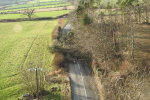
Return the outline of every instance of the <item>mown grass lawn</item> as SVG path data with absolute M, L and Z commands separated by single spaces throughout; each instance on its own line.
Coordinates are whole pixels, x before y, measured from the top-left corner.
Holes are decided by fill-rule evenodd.
M 71 11 L 69 10 L 61 10 L 59 11 L 53 11 L 47 12 L 43 12 L 33 13 L 38 17 L 56 17 L 60 15 L 69 13 Z M 0 17 L 0 19 L 12 19 L 23 18 L 27 18 L 27 16 L 23 16 L 22 18 L 22 14 L 1 14 Z
M 27 68 L 32 68 L 36 67 L 40 64 L 42 64 L 43 65 L 45 70 L 47 70 L 51 69 L 51 64 L 53 56 L 54 55 L 50 54 L 47 48 L 47 45 L 50 45 L 51 41 L 51 33 L 53 29 L 57 24 L 57 20 L 52 20 L 50 21 L 32 21 L 18 22 L 4 23 L 0 23 L 0 50 L 0 100 L 15 100 L 23 94 L 27 94 L 22 89 L 21 87 L 24 86 L 23 80 L 21 76 L 22 74 L 21 69 L 22 67 Z

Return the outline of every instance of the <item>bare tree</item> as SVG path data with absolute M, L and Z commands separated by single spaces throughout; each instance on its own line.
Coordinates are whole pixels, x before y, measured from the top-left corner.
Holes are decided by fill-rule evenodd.
M 129 77 L 128 75 L 131 74 L 131 71 L 126 71 L 121 68 L 123 66 L 127 68 L 126 66 L 133 66 L 132 64 L 130 65 L 125 65 L 128 63 L 130 64 L 130 61 L 128 59 L 132 58 L 136 58 L 136 56 L 134 56 L 134 52 L 136 49 L 136 40 L 135 42 L 136 31 L 140 24 L 136 24 L 137 20 L 137 14 L 139 14 L 139 22 L 141 16 L 142 10 L 144 10 L 144 17 L 147 16 L 147 20 L 149 11 L 146 9 L 142 9 L 140 5 L 135 5 L 137 4 L 137 0 L 117 0 L 120 2 L 117 4 L 121 5 L 119 11 L 124 11 L 121 15 L 117 14 L 115 15 L 110 11 L 106 17 L 102 11 L 99 15 L 93 12 L 98 11 L 95 8 L 88 6 L 94 3 L 90 4 L 90 2 L 86 3 L 84 2 L 79 4 L 76 10 L 70 14 L 71 21 L 73 25 L 74 37 L 72 40 L 73 44 L 69 44 L 71 45 L 69 49 L 71 49 L 78 50 L 81 54 L 83 53 L 90 56 L 93 61 L 92 60 L 92 64 L 95 61 L 95 68 L 99 68 L 100 69 L 102 73 L 107 73 L 102 76 L 99 77 L 103 77 L 105 81 L 102 83 L 104 87 L 104 89 L 108 89 L 109 93 L 111 89 L 106 87 L 113 85 L 111 84 L 114 84 L 114 87 L 112 87 L 112 93 L 109 94 L 106 99 L 107 100 L 111 99 L 112 100 L 128 100 L 129 98 L 139 100 L 140 96 L 138 95 L 141 91 L 136 88 L 140 88 L 138 87 L 134 87 L 131 89 L 132 88 L 132 84 L 129 84 L 138 81 L 140 81 L 140 79 L 131 78 L 130 81 L 128 81 Z M 113 79 L 111 75 L 115 77 L 116 80 L 116 74 L 119 73 L 119 77 L 122 82 L 118 81 L 119 79 L 118 79 L 113 83 L 107 84 L 107 81 L 110 82 L 109 79 Z M 126 23 L 121 23 L 123 22 L 118 20 L 123 17 L 120 16 L 124 16 L 124 22 Z M 82 24 L 82 22 L 88 22 L 90 18 L 92 20 L 90 23 Z M 109 2 L 106 8 L 110 9 L 111 8 Z M 121 82 L 120 83 L 121 88 L 117 86 L 117 82 Z M 131 90 L 135 90 L 137 91 L 129 92 L 130 95 L 126 94 Z M 110 97 L 110 94 L 113 94 L 112 97 Z M 143 86 L 139 87 L 142 88 L 144 90 Z M 120 92 L 121 89 L 124 91 Z M 130 82 L 126 84 L 125 81 L 126 82 Z M 141 93 L 143 95 L 144 93 L 145 92 Z M 87 3 L 88 5 L 87 7 L 86 5 Z M 102 9 L 98 9 L 99 11 Z M 126 85 L 128 84 L 128 88 Z M 93 67 L 94 63 L 92 66 Z M 135 93 L 137 92 L 138 94 Z M 123 94 L 124 96 L 121 95 Z
M 139 5 L 137 9 L 139 18 L 138 22 L 139 21 L 140 24 L 141 20 L 141 5 Z
M 34 18 L 34 13 L 35 9 L 25 9 L 24 14 L 23 12 L 23 16 L 26 16 L 30 19 L 28 20 L 32 20 L 33 16 Z
M 144 6 L 145 18 L 146 22 L 150 21 L 149 20 L 148 16 L 148 12 L 149 8 L 148 10 L 149 2 L 148 0 L 143 0 L 144 4 Z

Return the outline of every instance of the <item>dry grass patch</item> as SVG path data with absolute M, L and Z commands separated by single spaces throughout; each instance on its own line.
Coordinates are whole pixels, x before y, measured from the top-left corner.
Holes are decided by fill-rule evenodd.
M 149 76 L 145 74 L 140 75 L 142 74 L 140 72 L 136 72 L 136 73 L 129 75 L 126 76 L 126 78 L 115 79 L 117 80 L 114 82 L 110 82 L 112 81 L 107 78 L 108 79 L 107 81 L 108 83 L 104 85 L 104 89 L 105 97 L 106 100 L 123 100 L 121 99 L 126 100 L 148 100 L 150 99 L 149 92 L 150 92 L 149 85 L 150 80 L 148 78 Z
M 53 29 L 52 35 L 52 39 L 57 39 L 58 35 L 58 26 L 54 26 L 56 27 Z
M 149 64 L 150 60 L 150 33 L 149 35 L 150 31 L 150 25 L 146 25 L 146 28 L 145 25 L 139 25 L 141 26 L 137 29 L 137 33 L 134 35 L 136 36 L 135 41 L 136 45 L 135 48 L 136 46 L 135 51 L 135 62 L 136 62 L 141 65 L 141 68 L 142 66 L 144 70 L 145 66 L 148 70 L 149 69 L 149 70 L 146 71 L 149 71 L 150 70 L 149 68 L 148 66 L 150 66 L 150 62 Z
M 63 67 L 63 62 L 64 64 L 63 60 L 64 62 L 64 56 L 62 54 L 58 53 L 56 53 L 53 61 L 53 67 L 54 65 L 56 69 L 61 68 L 59 67 Z

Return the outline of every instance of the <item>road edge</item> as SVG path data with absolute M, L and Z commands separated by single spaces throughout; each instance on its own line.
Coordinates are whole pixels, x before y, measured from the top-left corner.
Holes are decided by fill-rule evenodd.
M 96 84 L 98 88 L 98 92 L 99 92 L 101 98 L 99 99 L 104 100 L 105 100 L 104 97 L 103 91 L 103 87 L 101 82 L 98 76 L 97 71 L 93 65 L 91 63 L 91 67 L 94 73 L 94 77 Z

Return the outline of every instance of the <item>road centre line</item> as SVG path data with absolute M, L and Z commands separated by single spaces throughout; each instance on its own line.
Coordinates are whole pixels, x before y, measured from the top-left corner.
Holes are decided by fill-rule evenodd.
M 79 63 L 77 62 L 79 69 L 80 69 Z
M 85 94 L 87 98 L 87 95 L 84 82 L 83 80 L 83 76 L 81 72 L 80 72 L 82 79 L 84 86 Z M 79 66 L 79 64 L 77 65 Z M 78 62 L 77 61 L 77 63 L 78 63 Z M 80 68 L 81 67 L 79 67 L 79 68 Z
M 80 73 L 82 78 L 82 82 L 83 81 L 83 77 L 81 71 Z
M 85 94 L 87 98 L 87 95 L 84 82 L 83 79 L 82 73 L 80 71 L 82 79 L 84 86 Z
M 82 77 L 82 82 L 83 80 L 83 75 Z
M 87 98 L 87 96 L 85 86 L 84 85 L 85 94 Z
M 80 73 L 82 77 L 82 73 L 80 71 Z

